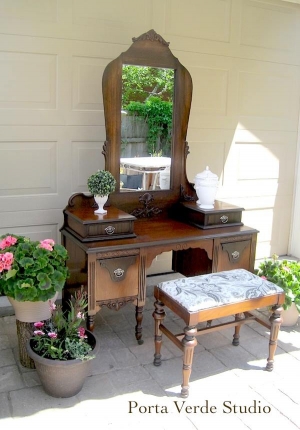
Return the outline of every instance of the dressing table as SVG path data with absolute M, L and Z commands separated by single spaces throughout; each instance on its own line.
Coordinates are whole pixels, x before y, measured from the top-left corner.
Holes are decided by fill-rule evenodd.
M 105 169 L 110 171 L 117 180 L 117 190 L 109 196 L 106 215 L 94 215 L 95 205 L 93 196 L 81 193 L 72 195 L 64 211 L 64 223 L 61 230 L 62 242 L 69 252 L 68 266 L 71 273 L 64 290 L 63 300 L 67 300 L 69 295 L 82 285 L 86 287 L 88 294 L 88 317 L 87 326 L 92 331 L 94 327 L 94 317 L 103 305 L 113 310 L 117 310 L 129 303 L 135 303 L 136 321 L 135 333 L 138 343 L 142 343 L 142 325 L 143 309 L 146 297 L 146 273 L 154 258 L 161 253 L 173 251 L 172 269 L 186 276 L 190 276 L 238 268 L 254 271 L 254 265 L 257 230 L 244 226 L 241 221 L 243 209 L 223 202 L 215 202 L 214 208 L 208 211 L 201 210 L 196 203 L 197 198 L 193 185 L 186 178 L 186 161 L 189 151 L 186 139 L 192 96 L 192 81 L 189 72 L 172 53 L 166 41 L 154 31 L 150 31 L 133 40 L 131 47 L 108 65 L 104 72 L 102 82 L 106 132 L 106 140 L 103 147 L 103 153 L 105 157 Z M 122 69 L 124 65 L 170 69 L 174 69 L 173 106 L 173 117 L 171 138 L 170 189 L 140 190 L 123 190 L 120 185 L 122 86 Z

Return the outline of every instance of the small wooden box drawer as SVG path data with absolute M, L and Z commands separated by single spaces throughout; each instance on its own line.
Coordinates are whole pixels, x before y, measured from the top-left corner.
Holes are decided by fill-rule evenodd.
M 93 208 L 84 208 L 79 210 L 77 209 L 73 210 L 71 209 L 65 211 L 65 229 L 75 236 L 83 242 L 97 241 L 124 238 L 128 238 L 137 237 L 134 233 L 134 222 L 136 218 L 133 216 L 113 207 L 109 207 L 107 210 L 107 214 L 99 215 L 94 214 Z
M 242 212 L 244 209 L 222 202 L 216 201 L 213 209 L 202 209 L 194 202 L 187 202 L 181 203 L 181 214 L 184 220 L 197 227 L 202 229 L 206 229 L 220 227 L 243 225 L 241 221 L 242 217 Z

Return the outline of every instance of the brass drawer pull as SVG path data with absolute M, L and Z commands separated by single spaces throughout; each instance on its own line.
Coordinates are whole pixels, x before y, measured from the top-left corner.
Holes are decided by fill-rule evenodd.
M 225 224 L 226 223 L 228 222 L 228 216 L 224 215 L 223 214 L 220 218 L 220 221 Z
M 236 260 L 240 257 L 240 253 L 238 251 L 234 251 L 232 254 L 232 258 L 235 260 Z
M 115 227 L 111 226 L 109 226 L 105 228 L 105 230 L 106 234 L 111 235 L 115 232 Z
M 124 274 L 125 271 L 123 269 L 119 268 L 115 270 L 114 269 L 114 274 L 116 278 L 121 278 Z

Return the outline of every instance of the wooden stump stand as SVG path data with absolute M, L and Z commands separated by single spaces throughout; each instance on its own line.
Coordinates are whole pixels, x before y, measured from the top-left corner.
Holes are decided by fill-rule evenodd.
M 17 332 L 19 351 L 19 356 L 21 365 L 26 368 L 35 369 L 34 361 L 31 359 L 27 353 L 26 346 L 27 341 L 31 338 L 35 329 L 34 324 L 33 326 L 34 323 L 27 322 L 23 322 L 16 319 Z

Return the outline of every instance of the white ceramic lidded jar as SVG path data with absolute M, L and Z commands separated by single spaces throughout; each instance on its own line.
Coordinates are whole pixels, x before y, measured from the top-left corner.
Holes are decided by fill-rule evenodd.
M 218 182 L 218 176 L 210 171 L 208 165 L 204 171 L 196 175 L 194 182 L 195 183 L 194 187 L 196 191 L 198 197 L 197 204 L 203 209 L 209 209 L 214 208 L 214 202 L 216 195 L 219 183 Z

